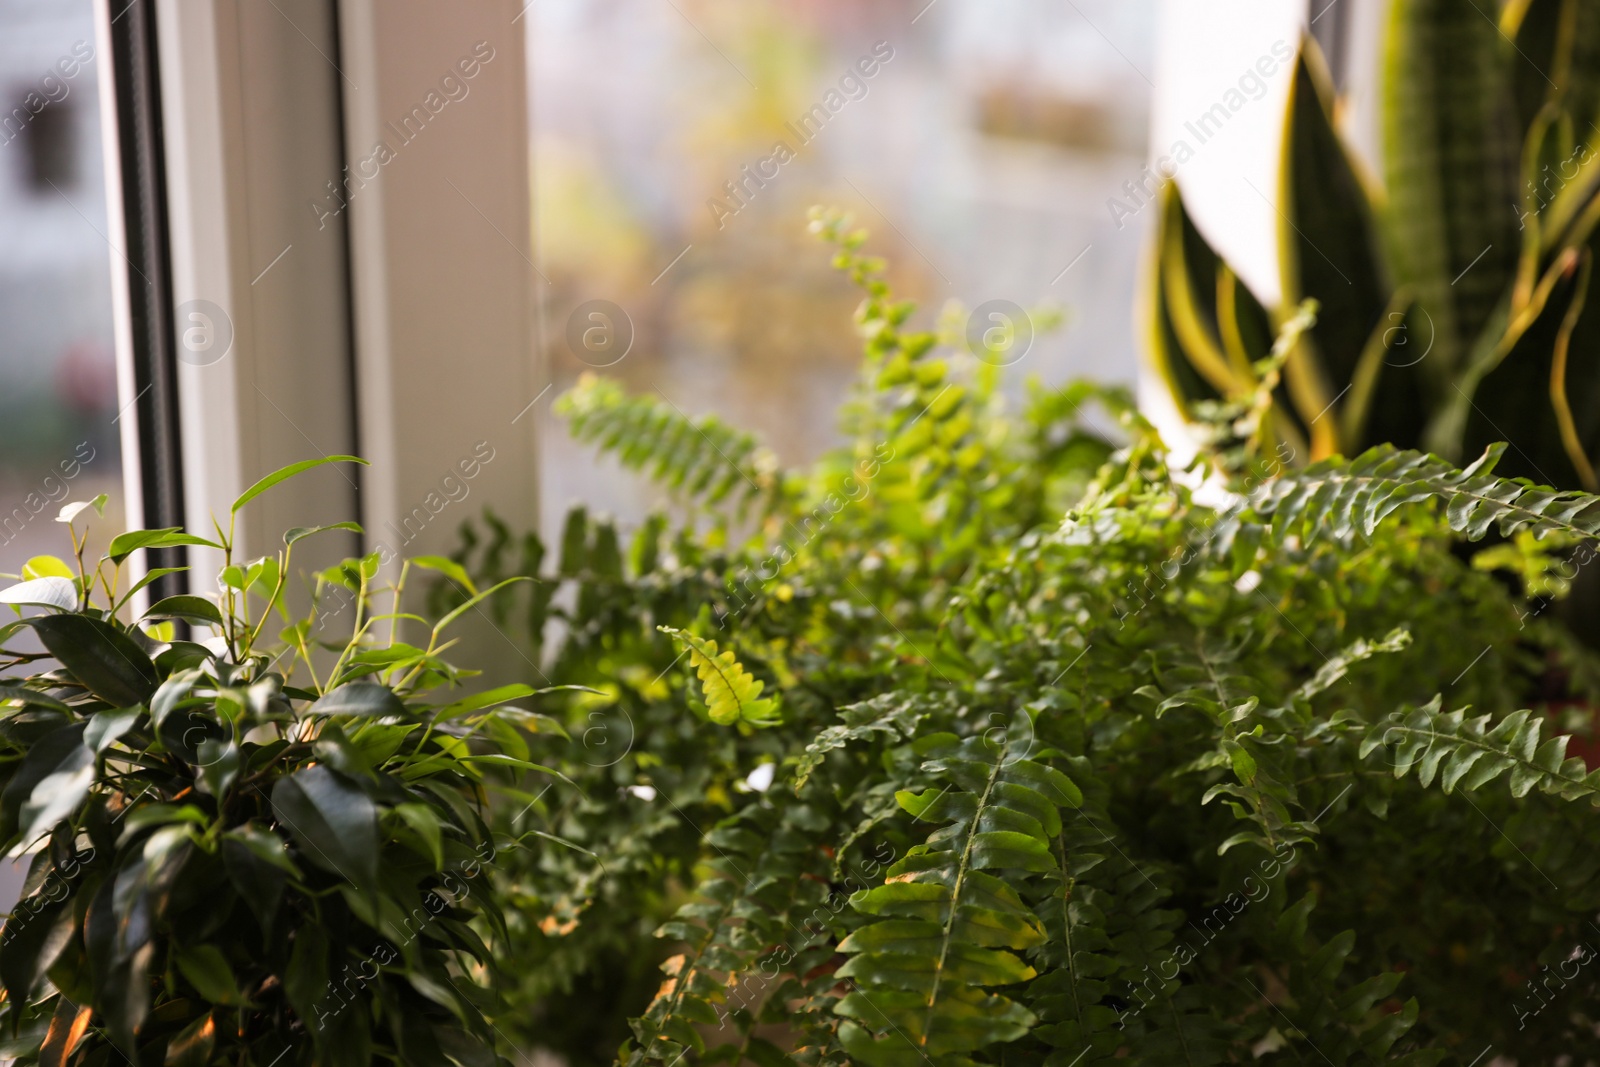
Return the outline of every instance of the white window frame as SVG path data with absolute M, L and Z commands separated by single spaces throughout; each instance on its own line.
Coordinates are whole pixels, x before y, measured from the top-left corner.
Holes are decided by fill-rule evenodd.
M 368 530 L 363 543 L 335 534 L 296 557 L 312 567 L 361 550 L 382 552 L 391 575 L 401 557 L 455 548 L 460 523 L 490 507 L 515 526 L 533 530 L 536 518 L 535 424 L 549 401 L 531 405 L 543 384 L 535 342 L 525 34 L 521 3 L 504 0 L 134 0 L 152 5 L 157 29 L 175 336 L 174 340 L 186 527 L 202 534 L 255 479 L 285 464 L 322 455 L 357 454 L 372 462 L 313 471 L 266 494 L 241 517 L 239 542 L 247 556 L 272 552 L 283 529 L 357 517 Z M 430 92 L 446 104 L 405 144 L 335 212 L 327 184 L 356 171 L 414 104 L 434 105 Z M 119 281 L 117 343 L 125 391 L 133 384 L 126 273 Z M 208 328 L 233 334 L 225 356 L 183 345 L 186 330 L 203 346 Z M 213 570 L 203 552 L 190 555 L 197 575 Z M 110 0 L 98 0 L 104 29 Z

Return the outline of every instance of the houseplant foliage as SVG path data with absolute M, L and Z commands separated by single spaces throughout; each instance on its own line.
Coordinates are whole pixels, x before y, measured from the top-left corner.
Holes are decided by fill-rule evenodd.
M 524 688 L 459 701 L 431 693 L 464 677 L 441 658 L 449 615 L 431 628 L 426 648 L 394 639 L 405 579 L 388 591 L 376 588 L 377 556 L 350 560 L 315 578 L 304 612 L 290 607 L 294 548 L 304 538 L 355 524 L 288 531 L 279 553 L 246 563 L 234 560 L 233 517 L 256 496 L 303 469 L 352 457 L 331 457 L 281 469 L 243 493 L 213 541 L 174 529 L 122 533 L 92 568 L 84 560 L 85 529 L 105 499 L 62 509 L 75 549 L 71 562 L 39 556 L 0 598 L 24 616 L 0 628 L 7 645 L 32 631 L 44 652 L 7 650 L 0 697 L 0 840 L 11 853 L 32 853 L 26 885 L 0 936 L 2 1056 L 21 1064 L 337 1064 L 496 1065 L 489 948 L 503 921 L 479 874 L 501 848 L 482 817 L 491 774 L 529 768 L 516 725 L 539 726 L 532 714 L 494 705 L 528 694 Z M 125 586 L 127 558 L 140 549 L 178 545 L 215 550 L 224 558 L 215 597 L 168 596 L 135 618 L 133 595 L 158 572 Z M 15 671 L 53 658 L 55 668 L 22 678 Z M 195 638 L 174 637 L 174 619 L 189 625 Z
M 990 359 L 964 350 L 958 328 L 918 332 L 843 218 L 821 213 L 812 223 L 866 296 L 857 318 L 866 346 L 861 385 L 842 413 L 847 444 L 806 472 L 778 470 L 749 437 L 697 444 L 701 424 L 588 378 L 560 403 L 579 435 L 680 487 L 693 521 L 675 530 L 657 516 L 626 540 L 609 524 L 574 511 L 553 566 L 536 537 L 472 531 L 458 561 L 482 583 L 517 571 L 540 579 L 499 604 L 501 625 L 535 643 L 538 682 L 591 685 L 563 710 L 571 738 L 534 737 L 534 758 L 562 764 L 578 786 L 503 815 L 507 834 L 549 833 L 580 847 L 523 852 L 495 873 L 508 902 L 508 1033 L 580 1063 L 675 1063 L 1044 1064 L 1469 1063 L 1487 1046 L 1527 1064 L 1593 1048 L 1594 932 L 1583 924 L 1600 904 L 1594 776 L 1566 754 L 1561 702 L 1593 696 L 1596 665 L 1517 583 L 1560 588 L 1563 553 L 1600 529 L 1600 500 L 1498 477 L 1496 448 L 1464 470 L 1426 454 L 1385 448 L 1304 466 L 1287 444 L 1238 455 L 1238 480 L 1197 493 L 1123 393 L 1084 385 L 1030 391 L 1020 413 L 1009 413 Z M 1492 529 L 1509 537 L 1477 568 L 1460 548 Z M 1295 337 L 1288 331 L 1260 369 L 1268 383 Z M 1271 398 L 1242 401 L 1235 423 L 1263 417 Z M 726 486 L 715 504 L 693 487 Z
M 1391 6 L 1384 44 L 1382 183 L 1362 172 L 1336 130 L 1334 93 L 1314 41 L 1304 41 L 1291 85 L 1277 192 L 1282 307 L 1265 309 L 1194 227 L 1175 183 L 1162 189 L 1149 328 L 1156 364 L 1184 413 L 1203 401 L 1234 401 L 1260 385 L 1252 366 L 1271 345 L 1275 327 L 1310 296 L 1323 312 L 1288 357 L 1272 414 L 1258 429 L 1266 438 L 1290 442 L 1304 460 L 1356 454 L 1377 443 L 1429 449 L 1461 464 L 1495 441 L 1510 438 L 1502 472 L 1594 492 L 1600 440 L 1600 368 L 1592 294 L 1595 223 L 1600 219 L 1600 165 L 1592 141 L 1600 110 L 1600 12 L 1580 0 L 1525 0 L 1487 7 L 1468 0 L 1400 0 Z

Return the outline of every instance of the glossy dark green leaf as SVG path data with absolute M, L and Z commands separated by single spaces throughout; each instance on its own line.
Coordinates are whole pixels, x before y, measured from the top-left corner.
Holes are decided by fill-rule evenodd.
M 86 1005 L 81 1007 L 63 996 L 58 1001 L 39 1052 L 39 1067 L 66 1067 L 88 1028 L 92 1015 L 92 1008 Z
M 277 864 L 264 859 L 255 849 L 236 837 L 228 837 L 223 840 L 221 849 L 223 862 L 230 881 L 235 889 L 251 908 L 266 936 L 271 937 L 287 880 L 286 872 Z
M 126 706 L 146 702 L 154 692 L 158 681 L 155 666 L 136 642 L 121 630 L 101 620 L 78 614 L 62 614 L 27 620 L 47 649 L 90 693 L 116 706 Z
M 236 743 L 226 738 L 207 738 L 196 745 L 196 755 L 204 792 L 219 798 L 223 797 L 238 774 L 242 763 L 241 751 Z
M 1324 63 L 1313 41 L 1307 41 L 1295 66 L 1283 154 L 1283 199 L 1278 205 L 1281 247 L 1287 251 L 1282 266 L 1284 306 L 1292 307 L 1308 296 L 1321 305 L 1311 333 L 1328 402 L 1352 382 L 1360 357 L 1373 330 L 1379 327 L 1391 294 L 1369 198 L 1334 126 L 1332 89 Z M 1319 412 L 1301 412 L 1308 422 Z
M 272 792 L 273 814 L 292 837 L 306 861 L 341 876 L 362 889 L 376 888 L 378 860 L 378 818 L 376 806 L 366 793 L 324 765 L 304 768 L 278 781 Z
M 367 682 L 352 682 L 328 692 L 308 708 L 306 714 L 328 716 L 336 715 L 373 718 L 403 716 L 405 709 L 398 696 L 388 686 Z
M 234 973 L 222 951 L 214 945 L 202 944 L 191 947 L 179 947 L 174 953 L 179 972 L 208 1003 L 237 1006 L 242 1003 Z
M 16 702 L 21 704 L 67 711 L 69 706 L 57 698 L 30 688 L 12 684 L 0 684 L 0 701 Z
M 81 749 L 86 723 L 77 723 L 60 727 L 45 734 L 32 744 L 19 767 L 0 792 L 0 840 L 9 839 L 20 830 L 23 807 L 30 801 L 35 787 Z
M 36 784 L 19 812 L 19 819 L 23 840 L 32 841 L 53 830 L 56 825 L 76 812 L 83 803 L 95 779 L 96 755 L 88 746 L 79 745 L 68 752 L 61 762 Z
M 151 606 L 144 616 L 145 619 L 180 619 L 191 622 L 214 625 L 219 627 L 223 625 L 223 617 L 215 604 L 201 597 L 190 595 L 177 595 L 164 598 Z
M 42 900 L 16 911 L 0 931 L 0 979 L 13 1003 L 26 1002 L 76 932 L 75 915 L 61 902 Z
M 327 937 L 319 927 L 313 922 L 300 926 L 293 934 L 288 966 L 284 976 L 284 990 L 290 1004 L 308 1030 L 319 1027 L 322 1013 L 329 1009 L 324 1006 L 329 997 L 329 966 Z
M 206 1067 L 211 1062 L 216 1042 L 218 1027 L 212 1014 L 206 1014 L 196 1019 L 176 1035 L 168 1044 L 165 1067 Z

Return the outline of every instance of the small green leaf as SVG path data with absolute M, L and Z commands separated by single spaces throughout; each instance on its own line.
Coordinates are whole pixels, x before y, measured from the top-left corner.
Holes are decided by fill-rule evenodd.
M 243 1003 L 233 971 L 221 950 L 214 945 L 205 944 L 189 948 L 177 947 L 174 952 L 179 970 L 205 1001 L 214 1004 L 236 1006 Z
M 498 583 L 492 587 L 476 594 L 441 618 L 432 630 L 436 634 L 440 633 L 449 625 L 466 612 L 475 608 L 481 602 L 507 586 L 524 581 L 534 580 L 524 575 L 507 579 Z
M 174 527 L 166 529 L 130 531 L 119 535 L 113 539 L 107 551 L 108 558 L 114 563 L 122 564 L 133 552 L 143 548 L 158 548 L 182 546 L 200 546 L 220 548 L 215 542 L 183 532 L 181 528 Z
M 92 752 L 99 754 L 133 728 L 144 713 L 143 707 L 135 707 L 102 711 L 92 715 L 85 731 L 84 744 Z
M 351 462 L 363 465 L 369 465 L 367 461 L 358 457 L 345 455 L 334 455 L 312 460 L 301 461 L 281 468 L 264 477 L 255 483 L 231 504 L 230 512 L 235 513 L 265 491 L 303 472 L 326 464 L 338 462 Z
M 21 572 L 21 578 L 28 579 L 44 577 L 57 577 L 72 580 L 76 579 L 76 572 L 64 561 L 57 557 L 45 555 L 31 557 L 24 565 Z
M 470 596 L 477 595 L 479 591 L 465 569 L 455 561 L 438 555 L 424 555 L 410 558 L 411 565 L 439 572 L 446 578 L 460 587 Z
M 756 726 L 771 726 L 777 723 L 775 699 L 760 699 L 765 683 L 754 678 L 737 660 L 732 650 L 719 651 L 715 640 L 705 639 L 671 627 L 661 626 L 660 630 L 687 647 L 691 662 L 701 683 L 708 714 L 713 722 L 727 726 L 741 721 Z
M 181 619 L 191 622 L 223 627 L 223 619 L 218 607 L 210 601 L 198 596 L 190 595 L 177 595 L 164 598 L 152 605 L 142 619 Z
M 90 501 L 84 501 L 70 502 L 61 508 L 55 521 L 70 524 L 86 509 L 93 508 L 99 516 L 104 516 L 104 508 L 108 500 L 108 495 L 103 493 L 98 495 Z
M 265 859 L 253 846 L 231 832 L 222 840 L 221 851 L 224 868 L 235 889 L 250 907 L 266 936 L 271 936 L 287 881 L 287 873 L 276 863 Z M 290 863 L 279 840 L 277 853 L 285 863 Z
M 357 523 L 347 521 L 311 527 L 294 528 L 285 532 L 283 538 L 285 545 L 292 545 L 305 538 L 319 533 L 335 530 L 348 531 L 363 535 L 364 529 Z

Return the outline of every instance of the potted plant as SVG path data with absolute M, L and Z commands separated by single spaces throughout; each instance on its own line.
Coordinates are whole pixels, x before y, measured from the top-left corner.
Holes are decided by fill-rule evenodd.
M 422 647 L 400 640 L 406 571 L 391 590 L 376 587 L 377 557 L 352 559 L 314 577 L 305 606 L 295 609 L 293 555 L 299 541 L 352 523 L 288 531 L 278 552 L 249 562 L 235 559 L 234 518 L 250 501 L 301 470 L 354 457 L 336 456 L 285 467 L 247 489 L 209 539 L 173 529 L 121 533 L 96 564 L 85 561 L 86 530 L 105 500 L 68 504 L 59 514 L 73 541 L 73 560 L 34 559 L 20 583 L 0 593 L 22 616 L 0 628 L 5 644 L 32 632 L 45 651 L 8 651 L 0 694 L 0 845 L 30 860 L 26 884 L 0 935 L 4 1058 L 26 1064 L 292 1065 L 392 1063 L 486 1067 L 502 1062 L 490 1018 L 495 1002 L 490 948 L 503 919 L 482 875 L 509 843 L 492 835 L 483 813 L 497 776 L 531 768 L 518 725 L 539 726 L 536 715 L 500 705 L 532 693 L 521 686 L 463 699 L 446 691 L 465 677 L 442 658 L 448 625 L 495 590 L 470 591 L 465 605 L 433 624 Z M 215 596 L 172 595 L 135 614 L 135 596 L 164 569 L 127 582 L 128 558 L 143 547 L 192 546 L 222 555 Z
M 1516 588 L 1469 564 L 1462 547 L 1495 529 L 1527 574 L 1554 538 L 1594 545 L 1600 498 L 1496 476 L 1497 447 L 1468 467 L 1389 447 L 1296 468 L 1299 457 L 1249 448 L 1200 492 L 1124 394 L 1087 385 L 1030 389 L 1016 411 L 994 373 L 1006 354 L 968 346 L 957 315 L 922 331 L 841 216 L 821 213 L 813 224 L 864 296 L 857 320 L 867 348 L 861 385 L 844 409 L 843 446 L 807 469 L 783 470 L 751 435 L 588 378 L 559 403 L 578 435 L 678 491 L 690 521 L 647 520 L 626 543 L 614 524 L 575 510 L 549 563 L 537 538 L 498 527 L 462 548 L 458 562 L 484 582 L 519 573 L 541 578 L 494 608 L 524 633 L 550 681 L 591 687 L 560 698 L 571 739 L 541 734 L 529 742 L 584 786 L 501 812 L 505 833 L 551 832 L 586 849 L 519 853 L 493 875 L 508 902 L 506 1031 L 578 1063 L 653 1065 L 814 1063 L 938 1067 L 974 1064 L 1469 1063 L 1487 1047 L 1527 1064 L 1592 1047 L 1596 882 L 1600 780 L 1537 713 L 1543 666 L 1561 663 L 1582 692 L 1594 693 L 1597 661 Z M 1313 315 L 1305 308 L 1261 362 L 1268 381 Z M 1267 408 L 1252 394 L 1229 417 L 1247 425 Z M 1111 416 L 1091 426 L 1082 411 L 1097 404 Z M 444 586 L 438 611 L 465 596 Z

